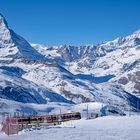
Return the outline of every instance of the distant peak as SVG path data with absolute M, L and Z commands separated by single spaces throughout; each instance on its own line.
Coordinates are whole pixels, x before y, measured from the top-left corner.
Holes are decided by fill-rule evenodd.
M 1 14 L 0 12 L 0 17 L 5 17 Z
M 127 41 L 128 40 L 133 40 L 137 38 L 140 38 L 140 30 L 138 30 L 136 31 L 130 35 L 129 35 L 125 37 Z
M 132 35 L 136 37 L 136 38 L 140 38 L 140 29 L 136 31 L 132 34 Z
M 10 30 L 8 27 L 8 25 L 3 15 L 0 13 L 0 46 L 7 47 L 9 43 L 12 43 L 11 37 Z
M 140 29 L 136 31 L 135 30 L 134 34 L 140 34 Z
M 4 16 L 0 13 L 0 27 L 3 26 L 7 27 L 8 29 L 8 26 L 7 21 L 6 21 Z

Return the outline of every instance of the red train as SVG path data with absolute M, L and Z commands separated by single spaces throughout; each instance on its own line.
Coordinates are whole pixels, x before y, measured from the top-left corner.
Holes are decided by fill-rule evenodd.
M 18 124 L 27 124 L 42 123 L 48 123 L 63 122 L 73 120 L 77 120 L 81 119 L 81 114 L 78 112 L 74 112 L 72 113 L 57 114 L 52 115 L 40 116 L 35 116 L 23 118 L 17 118 Z
M 6 133 L 8 135 L 14 134 L 18 134 L 18 132 L 22 130 L 27 128 L 31 128 L 33 126 L 47 125 L 51 125 L 60 124 L 62 122 L 73 120 L 77 120 L 81 119 L 81 114 L 78 112 L 75 112 L 71 113 L 57 114 L 51 115 L 39 116 L 23 117 L 7 117 L 3 123 L 2 131 Z

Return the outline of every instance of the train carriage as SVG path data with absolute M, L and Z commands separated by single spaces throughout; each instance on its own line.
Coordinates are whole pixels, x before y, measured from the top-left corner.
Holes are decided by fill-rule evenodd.
M 49 123 L 62 122 L 66 121 L 75 120 L 81 119 L 81 114 L 78 112 L 75 112 L 71 113 L 57 114 L 42 116 L 35 116 L 23 118 L 16 118 L 18 119 L 18 123 L 21 124 L 27 124 L 42 123 Z

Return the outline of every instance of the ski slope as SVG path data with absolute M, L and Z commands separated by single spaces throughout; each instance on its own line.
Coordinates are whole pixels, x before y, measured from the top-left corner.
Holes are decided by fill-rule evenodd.
M 119 117 L 111 116 L 102 117 L 95 119 L 91 120 L 87 120 L 83 119 L 78 121 L 68 122 L 60 126 L 50 127 L 46 127 L 34 130 L 28 131 L 23 131 L 19 133 L 21 134 L 15 135 L 9 136 L 9 137 L 3 133 L 0 133 L 0 140 L 139 140 L 140 138 L 140 126 L 139 128 L 140 120 L 140 116 L 137 115 L 129 117 L 129 116 L 122 117 L 118 116 Z

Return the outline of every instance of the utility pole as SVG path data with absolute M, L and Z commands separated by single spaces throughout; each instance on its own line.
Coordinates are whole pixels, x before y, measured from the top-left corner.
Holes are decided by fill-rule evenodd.
M 88 109 L 88 103 L 87 105 L 87 119 L 89 119 L 89 109 L 88 111 L 89 107 Z
M 131 115 L 131 106 L 129 102 L 129 118 Z
M 60 115 L 61 113 L 61 108 L 59 109 L 60 111 Z
M 137 115 L 139 115 L 139 101 L 137 101 Z

